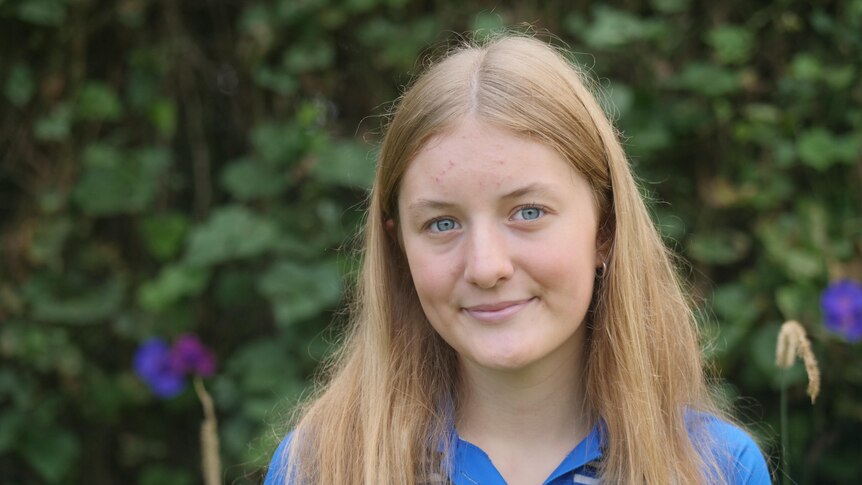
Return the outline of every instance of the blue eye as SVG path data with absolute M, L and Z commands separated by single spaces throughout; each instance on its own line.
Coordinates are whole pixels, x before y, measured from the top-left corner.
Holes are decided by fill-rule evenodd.
M 534 220 L 544 215 L 545 211 L 538 207 L 534 207 L 528 206 L 520 209 L 516 212 L 515 219 L 518 220 Z
M 442 218 L 431 222 L 430 226 L 429 226 L 432 232 L 447 232 L 456 229 L 460 227 L 456 221 L 450 218 Z

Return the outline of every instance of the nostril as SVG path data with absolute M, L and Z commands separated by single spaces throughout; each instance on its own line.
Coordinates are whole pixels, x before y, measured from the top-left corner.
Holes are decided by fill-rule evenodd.
M 512 263 L 507 254 L 503 253 L 495 253 L 487 251 L 480 251 L 481 254 L 478 254 L 469 261 L 465 269 L 465 274 L 467 281 L 483 288 L 490 288 L 495 286 L 501 281 L 508 279 L 512 276 L 514 269 Z

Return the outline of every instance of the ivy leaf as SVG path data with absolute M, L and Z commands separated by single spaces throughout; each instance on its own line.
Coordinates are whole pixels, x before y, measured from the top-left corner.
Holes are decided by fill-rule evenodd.
M 283 60 L 283 64 L 288 72 L 295 73 L 306 73 L 312 71 L 325 69 L 331 65 L 335 55 L 334 50 L 332 45 L 323 38 L 313 42 L 295 44 L 291 48 L 286 50 Z
M 281 325 L 288 325 L 312 317 L 336 304 L 341 296 L 341 278 L 336 264 L 330 262 L 313 265 L 302 265 L 289 261 L 284 261 L 275 265 L 261 277 L 258 283 L 260 290 L 273 304 L 276 321 Z
M 816 251 L 808 249 L 790 249 L 784 255 L 784 265 L 789 276 L 798 282 L 810 281 L 822 277 L 825 272 L 824 262 L 822 256 Z
M 207 222 L 193 230 L 189 237 L 185 258 L 189 264 L 207 266 L 216 264 L 233 259 L 239 259 L 257 256 L 271 249 L 278 243 L 279 231 L 273 221 L 257 215 L 242 206 L 227 206 L 214 211 Z
M 843 136 L 835 135 L 820 126 L 802 134 L 797 143 L 799 157 L 803 163 L 819 171 L 824 171 L 836 164 L 842 163 L 850 165 L 857 162 L 862 155 L 860 151 L 862 143 L 858 134 L 854 134 Z
M 712 97 L 720 97 L 737 91 L 740 85 L 738 75 L 732 71 L 715 65 L 704 63 L 693 63 L 686 65 L 682 72 L 672 79 L 671 84 L 677 87 L 688 89 L 690 91 Z
M 594 18 L 591 24 L 587 25 L 585 29 L 572 28 L 573 32 L 580 35 L 588 45 L 598 48 L 618 48 L 635 42 L 654 38 L 661 35 L 664 30 L 664 26 L 661 22 L 651 19 L 645 19 L 627 12 L 604 6 L 599 6 L 594 11 Z
M 711 45 L 720 61 L 729 64 L 738 64 L 746 62 L 750 56 L 754 42 L 754 38 L 751 32 L 743 27 L 731 25 L 722 25 L 711 29 L 707 35 L 707 42 Z
M 158 131 L 162 137 L 169 138 L 173 136 L 176 130 L 177 119 L 176 108 L 175 104 L 170 99 L 161 98 L 152 103 L 148 110 L 148 117 L 152 124 Z
M 249 157 L 241 159 L 227 166 L 223 171 L 220 178 L 221 185 L 236 199 L 244 201 L 273 197 L 282 192 L 287 186 L 287 177 L 269 165 Z
M 76 435 L 62 428 L 53 427 L 49 430 L 43 430 L 43 432 L 31 432 L 24 441 L 21 448 L 22 453 L 28 462 L 47 483 L 61 483 L 66 479 L 78 457 L 81 449 L 79 440 Z
M 678 13 L 686 10 L 690 4 L 690 0 L 651 0 L 651 4 L 657 11 L 668 14 L 673 13 Z
M 486 39 L 505 28 L 506 24 L 501 14 L 493 12 L 484 11 L 479 13 L 473 18 L 471 31 L 473 31 L 478 39 Z
M 107 144 L 89 145 L 83 154 L 84 172 L 73 192 L 73 200 L 88 214 L 98 216 L 141 212 L 149 207 L 157 192 L 160 175 L 170 162 L 170 155 L 167 150 L 159 148 L 147 148 L 136 150 L 124 151 Z
M 786 285 L 778 288 L 775 293 L 775 301 L 781 313 L 784 320 L 791 320 L 804 321 L 813 315 L 817 315 L 817 309 L 819 309 L 819 299 L 820 291 L 805 282 L 801 284 Z
M 299 89 L 299 81 L 296 75 L 288 72 L 281 68 L 275 68 L 264 65 L 257 68 L 253 73 L 253 78 L 256 84 L 262 87 L 269 89 L 282 96 L 288 96 L 293 94 Z
M 42 224 L 38 227 L 33 237 L 29 251 L 29 255 L 32 261 L 37 263 L 46 264 L 53 268 L 60 269 L 62 266 L 62 252 L 66 241 L 73 228 L 73 221 L 67 217 L 58 217 L 60 218 L 45 219 Z
M 34 126 L 34 133 L 36 138 L 43 141 L 60 141 L 68 138 L 71 130 L 73 114 L 72 109 L 68 103 L 60 103 L 46 116 L 37 120 Z
M 410 70 L 417 55 L 423 47 L 432 42 L 439 31 L 439 25 L 437 19 L 433 17 L 423 17 L 409 23 L 402 23 L 380 17 L 376 17 L 360 27 L 358 31 L 358 36 L 361 43 L 376 54 L 371 60 L 375 65 L 380 66 L 392 67 L 401 71 Z M 398 39 L 397 43 L 392 41 Z
M 182 213 L 174 212 L 165 214 L 159 214 L 147 217 L 139 223 L 139 230 L 142 234 L 147 248 L 152 255 L 161 261 L 165 261 L 174 257 L 180 250 L 189 226 L 188 220 Z
M 137 480 L 137 485 L 192 485 L 197 483 L 192 473 L 185 469 L 174 468 L 159 464 L 150 464 L 143 468 Z
M 712 306 L 719 318 L 719 338 L 715 339 L 718 346 L 717 350 L 720 355 L 734 351 L 746 335 L 748 335 L 752 326 L 762 312 L 763 306 L 752 292 L 741 284 L 728 284 L 717 288 L 712 295 Z
M 100 284 L 81 285 L 70 281 L 55 281 L 43 277 L 35 276 L 24 286 L 23 293 L 31 305 L 30 317 L 39 321 L 77 325 L 86 325 L 102 323 L 122 305 L 126 286 L 118 276 Z
M 227 374 L 239 378 L 235 389 L 220 389 L 217 398 L 224 394 L 234 394 L 223 396 L 230 401 L 236 401 L 239 405 L 246 396 L 261 393 L 272 393 L 277 389 L 284 389 L 286 383 L 298 377 L 299 367 L 295 359 L 290 357 L 289 348 L 276 339 L 260 339 L 250 341 L 242 348 L 232 355 L 226 364 Z
M 369 149 L 358 142 L 345 140 L 328 144 L 317 153 L 316 162 L 313 167 L 312 174 L 317 180 L 328 184 L 364 188 L 369 188 L 373 182 L 374 174 L 374 163 Z
M 14 449 L 19 442 L 19 438 L 23 431 L 26 427 L 27 421 L 25 413 L 21 412 L 17 409 L 7 409 L 0 415 L 0 453 L 6 453 Z
M 29 23 L 42 26 L 59 26 L 65 21 L 66 15 L 66 1 L 62 0 L 27 0 L 19 3 L 18 8 L 18 18 Z
M 814 81 L 820 78 L 822 74 L 823 68 L 821 63 L 817 56 L 807 53 L 801 53 L 794 58 L 790 65 L 790 72 L 793 77 L 805 81 Z
M 17 64 L 11 69 L 5 85 L 4 93 L 8 100 L 14 105 L 19 108 L 27 104 L 32 97 L 35 88 L 35 84 L 33 74 L 30 68 L 23 64 Z
M 185 297 L 199 294 L 205 287 L 209 279 L 209 273 L 204 268 L 188 265 L 179 264 L 164 267 L 155 279 L 142 284 L 137 293 L 138 303 L 145 309 L 155 311 L 161 311 Z
M 262 123 L 254 127 L 251 134 L 251 141 L 257 154 L 266 162 L 275 165 L 293 165 L 306 148 L 306 141 L 301 131 L 290 124 L 268 123 Z
M 75 111 L 77 118 L 87 121 L 117 121 L 121 116 L 123 111 L 118 97 L 114 90 L 105 83 L 96 81 L 89 81 L 81 90 L 78 94 L 75 107 Z
M 714 232 L 702 233 L 694 235 L 691 240 L 688 247 L 689 254 L 695 259 L 708 263 L 721 265 L 728 264 L 738 261 L 746 255 L 750 247 L 751 242 L 749 237 L 744 233 L 736 231 L 724 231 L 720 232 Z

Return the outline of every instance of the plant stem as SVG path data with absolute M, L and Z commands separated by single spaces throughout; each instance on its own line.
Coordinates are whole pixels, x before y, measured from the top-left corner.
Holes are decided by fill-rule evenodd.
M 194 382 L 195 390 L 202 404 L 204 413 L 204 419 L 201 426 L 201 436 L 202 470 L 205 485 L 221 485 L 221 469 L 219 453 L 219 442 L 217 430 L 217 423 L 213 401 L 210 395 L 206 390 L 200 377 L 195 377 Z
M 781 372 L 780 397 L 781 443 L 781 448 L 782 484 L 786 484 L 790 474 L 790 466 L 788 458 L 788 453 L 789 441 L 788 434 L 789 430 L 788 421 L 787 385 L 788 371 L 784 368 Z

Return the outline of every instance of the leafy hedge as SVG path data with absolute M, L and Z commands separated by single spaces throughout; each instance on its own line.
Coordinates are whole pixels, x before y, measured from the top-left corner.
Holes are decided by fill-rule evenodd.
M 627 148 L 668 242 L 691 262 L 692 291 L 704 300 L 703 326 L 713 338 L 708 351 L 727 397 L 740 407 L 777 467 L 779 455 L 779 388 L 788 385 L 788 464 L 780 469 L 799 483 L 849 483 L 862 478 L 859 436 L 862 432 L 862 357 L 859 346 L 823 329 L 819 296 L 830 281 L 862 276 L 862 2 L 772 2 L 762 6 L 740 1 L 636 0 L 597 5 L 586 2 L 519 2 L 516 8 L 481 2 L 385 0 L 283 0 L 186 2 L 139 0 L 7 0 L 0 2 L 0 154 L 0 204 L 2 239 L 0 296 L 0 470 L 4 483 L 93 483 L 184 484 L 198 482 L 200 406 L 191 390 L 167 401 L 157 399 L 132 372 L 132 355 L 146 337 L 196 333 L 219 357 L 219 372 L 208 381 L 219 415 L 225 480 L 230 483 L 256 483 L 281 432 L 285 414 L 304 390 L 319 361 L 336 343 L 342 290 L 354 275 L 356 261 L 349 242 L 359 222 L 387 107 L 422 64 L 415 60 L 464 31 L 515 25 L 524 21 L 555 33 L 591 71 L 625 135 Z M 808 330 L 823 371 L 822 394 L 813 407 L 804 396 L 804 372 L 799 364 L 784 375 L 774 368 L 774 345 L 780 322 L 797 318 Z

